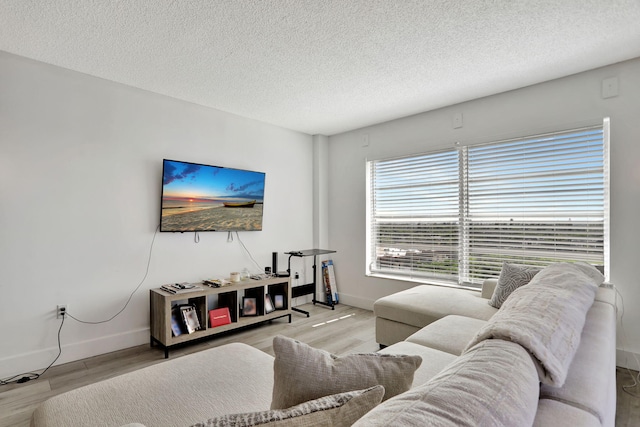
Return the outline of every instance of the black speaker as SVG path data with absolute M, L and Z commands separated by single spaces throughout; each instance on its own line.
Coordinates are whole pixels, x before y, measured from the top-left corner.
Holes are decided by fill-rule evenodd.
M 278 271 L 278 252 L 273 252 L 272 255 L 272 270 L 271 270 L 275 275 Z

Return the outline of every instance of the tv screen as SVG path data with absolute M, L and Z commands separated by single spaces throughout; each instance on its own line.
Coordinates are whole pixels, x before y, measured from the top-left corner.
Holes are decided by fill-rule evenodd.
M 262 231 L 264 193 L 265 185 L 265 173 L 178 161 L 164 159 L 163 164 L 162 207 L 161 212 L 160 231 L 167 232 L 212 231 Z

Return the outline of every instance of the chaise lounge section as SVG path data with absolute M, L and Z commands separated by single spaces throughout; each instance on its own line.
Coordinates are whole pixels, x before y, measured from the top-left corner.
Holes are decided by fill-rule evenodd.
M 421 285 L 378 299 L 374 304 L 374 311 L 376 322 L 376 342 L 383 346 L 388 346 L 404 340 L 408 337 L 431 323 L 449 315 L 459 315 L 469 318 L 484 320 L 489 319 L 499 310 L 487 304 L 497 284 L 497 279 L 486 279 L 483 284 L 481 292 L 440 286 Z

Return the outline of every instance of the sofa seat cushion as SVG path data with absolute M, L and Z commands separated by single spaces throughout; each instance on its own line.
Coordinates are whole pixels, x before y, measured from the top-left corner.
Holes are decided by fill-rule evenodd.
M 604 425 L 613 425 L 615 420 L 616 400 L 615 368 L 616 362 L 616 316 L 615 309 L 607 303 L 596 301 L 587 314 L 578 349 L 573 359 L 564 385 L 560 388 L 542 384 L 541 390 L 541 399 L 548 399 L 557 400 L 584 410 L 591 413 Z
M 480 343 L 459 357 L 431 380 L 424 385 L 418 386 L 379 405 L 354 424 L 358 427 L 379 426 L 421 426 L 456 427 L 467 426 L 471 427 L 484 426 L 531 426 L 534 420 L 538 403 L 539 391 L 538 375 L 531 356 L 522 347 L 517 344 L 501 340 L 488 340 Z
M 448 315 L 460 315 L 488 321 L 498 310 L 488 305 L 488 301 L 481 297 L 480 292 L 454 288 L 426 285 L 420 285 L 376 300 L 374 304 L 374 316 L 387 319 L 421 328 Z
M 487 322 L 483 320 L 476 319 L 464 316 L 453 315 L 449 315 L 430 324 L 423 328 L 406 339 L 407 341 L 422 345 L 456 355 L 460 355 L 466 347 L 469 342 L 476 334 Z
M 385 348 L 379 351 L 379 353 L 386 354 L 394 354 L 401 355 L 406 354 L 417 355 L 422 358 L 422 363 L 414 374 L 413 387 L 426 383 L 456 359 L 455 355 L 445 352 L 427 347 L 418 344 L 405 341 L 402 341 Z
M 189 425 L 220 415 L 231 413 L 269 409 L 273 384 L 273 357 L 246 344 L 233 343 L 174 359 L 64 393 L 53 397 L 42 403 L 34 412 L 31 422 L 32 427 L 48 427 L 121 426 L 131 423 L 140 423 L 147 426 L 170 426 Z

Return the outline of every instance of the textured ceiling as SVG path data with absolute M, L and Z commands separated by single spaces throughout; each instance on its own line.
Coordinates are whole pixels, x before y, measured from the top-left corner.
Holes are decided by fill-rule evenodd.
M 437 1 L 373 0 L 0 0 L 0 50 L 306 133 L 330 135 L 496 93 L 506 91 L 640 56 L 640 0 L 443 0 Z

